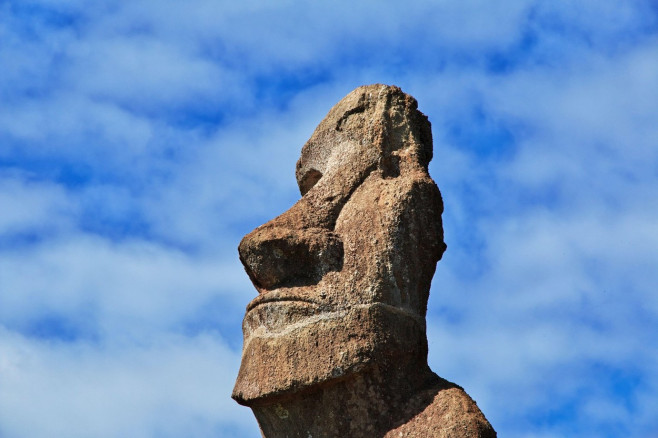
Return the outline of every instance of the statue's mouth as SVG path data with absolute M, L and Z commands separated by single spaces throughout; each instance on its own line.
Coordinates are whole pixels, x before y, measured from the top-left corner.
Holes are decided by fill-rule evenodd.
M 258 332 L 261 336 L 265 333 L 273 334 L 279 333 L 295 324 L 314 316 L 321 312 L 322 308 L 318 302 L 312 299 L 294 294 L 289 290 L 276 290 L 260 295 L 254 299 L 248 304 L 243 322 L 243 332 L 246 338 L 250 337 L 254 332 Z
M 283 292 L 278 294 L 278 291 L 273 291 L 258 296 L 247 305 L 246 311 L 247 313 L 260 306 L 269 303 L 282 302 L 303 303 L 318 306 L 320 303 L 312 299 Z

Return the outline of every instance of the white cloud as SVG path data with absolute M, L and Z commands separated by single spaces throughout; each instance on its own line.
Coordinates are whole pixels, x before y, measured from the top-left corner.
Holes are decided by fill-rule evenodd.
M 0 238 L 6 238 L 16 234 L 41 232 L 60 229 L 66 229 L 72 226 L 72 220 L 78 209 L 75 203 L 61 188 L 54 184 L 29 182 L 24 179 L 25 175 L 14 174 L 10 172 L 4 178 L 0 178 L 0 211 L 4 212 L 0 216 Z
M 221 339 L 207 335 L 194 338 L 163 337 L 158 343 L 146 346 L 128 345 L 93 346 L 81 344 L 74 345 L 34 341 L 0 330 L 0 433 L 17 438 L 58 436 L 77 437 L 110 437 L 123 436 L 140 437 L 161 436 L 172 437 L 187 436 L 200 437 L 256 435 L 258 431 L 250 412 L 234 403 L 229 397 L 233 384 L 234 370 L 239 362 L 239 355 L 227 347 Z
M 154 113 L 170 111 L 182 106 L 207 108 L 212 105 L 218 107 L 237 98 L 240 93 L 241 82 L 235 76 L 237 72 L 230 72 L 210 60 L 197 57 L 181 48 L 163 42 L 150 36 L 138 36 L 123 35 L 116 37 L 109 37 L 87 40 L 74 46 L 69 50 L 69 54 L 73 59 L 67 73 L 68 86 L 97 99 L 119 103 L 135 110 L 145 110 L 150 113 Z
M 124 340 L 151 342 L 162 333 L 181 331 L 185 324 L 192 323 L 197 312 L 213 300 L 221 300 L 227 313 L 217 316 L 218 322 L 230 315 L 238 324 L 245 304 L 253 293 L 237 261 L 224 262 L 216 258 L 194 258 L 174 250 L 139 241 L 113 244 L 97 238 L 80 236 L 72 239 L 55 240 L 37 247 L 1 254 L 2 288 L 0 318 L 5 325 L 29 332 L 29 327 L 42 319 L 53 316 L 69 320 L 82 337 L 100 337 L 101 341 Z
M 153 127 L 150 122 L 112 104 L 96 102 L 75 96 L 60 95 L 52 98 L 27 99 L 11 108 L 7 107 L 0 110 L 0 127 L 5 135 L 18 142 L 20 146 L 13 148 L 9 145 L 1 153 L 6 156 L 10 153 L 20 153 L 34 158 L 45 157 L 58 159 L 86 161 L 99 167 L 99 163 L 114 163 L 126 166 L 133 159 L 146 149 L 153 135 Z

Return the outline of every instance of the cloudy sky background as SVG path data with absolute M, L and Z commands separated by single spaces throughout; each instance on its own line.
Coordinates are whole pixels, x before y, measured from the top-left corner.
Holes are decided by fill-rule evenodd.
M 650 0 L 513 1 L 313 1 L 0 0 L 0 437 L 255 437 L 259 433 L 250 411 L 229 399 L 240 358 L 242 314 L 255 292 L 238 261 L 236 247 L 242 235 L 285 210 L 299 198 L 293 169 L 301 147 L 331 106 L 359 84 L 394 83 L 416 97 L 433 124 L 435 156 L 429 170 L 443 192 L 446 208 L 444 219 L 448 249 L 433 281 L 428 314 L 430 366 L 442 376 L 460 384 L 473 396 L 502 437 L 658 437 L 658 5 Z

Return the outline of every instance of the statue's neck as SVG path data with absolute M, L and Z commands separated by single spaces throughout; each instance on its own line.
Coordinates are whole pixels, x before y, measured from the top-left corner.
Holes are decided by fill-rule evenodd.
M 266 405 L 251 406 L 265 438 L 328 437 L 372 437 L 381 436 L 401 421 L 409 401 L 418 390 L 431 384 L 438 377 L 427 368 L 393 372 L 376 369 L 367 373 L 363 373 L 341 381 L 325 385 L 307 393 L 280 399 Z

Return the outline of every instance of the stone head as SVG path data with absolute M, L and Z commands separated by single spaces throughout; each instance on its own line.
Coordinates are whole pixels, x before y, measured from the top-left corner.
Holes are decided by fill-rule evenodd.
M 425 313 L 431 280 L 437 263 L 445 249 L 441 219 L 443 207 L 439 191 L 426 170 L 432 155 L 431 123 L 417 108 L 416 100 L 395 87 L 376 84 L 357 88 L 334 106 L 303 147 L 296 169 L 296 177 L 302 196 L 289 210 L 248 234 L 239 245 L 240 258 L 259 295 L 249 303 L 243 323 L 244 343 L 241 367 L 233 394 L 237 401 L 250 406 L 312 390 L 316 387 L 377 367 L 392 372 L 410 364 L 426 367 Z

